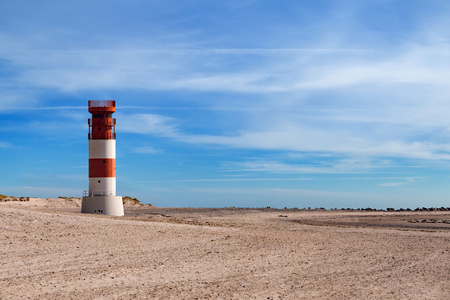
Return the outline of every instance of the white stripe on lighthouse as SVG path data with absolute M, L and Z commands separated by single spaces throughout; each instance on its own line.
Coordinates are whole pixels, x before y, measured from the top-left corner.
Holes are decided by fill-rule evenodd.
M 115 196 L 116 192 L 116 177 L 96 177 L 92 178 L 89 178 L 89 191 L 90 195 L 101 196 L 107 195 L 111 195 Z
M 115 159 L 116 157 L 116 140 L 107 140 L 101 139 L 103 140 L 89 140 L 89 159 Z

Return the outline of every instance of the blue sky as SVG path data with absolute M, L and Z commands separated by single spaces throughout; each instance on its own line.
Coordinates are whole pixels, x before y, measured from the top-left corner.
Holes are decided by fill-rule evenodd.
M 450 206 L 450 172 L 450 3 L 446 1 L 403 0 L 353 1 L 312 0 L 298 1 L 131 0 L 125 1 L 41 1 L 0 1 L 0 194 L 20 196 L 80 196 L 88 186 L 87 101 L 91 99 L 115 99 L 117 104 L 117 194 L 133 196 L 158 206 L 259 207 L 391 207 Z

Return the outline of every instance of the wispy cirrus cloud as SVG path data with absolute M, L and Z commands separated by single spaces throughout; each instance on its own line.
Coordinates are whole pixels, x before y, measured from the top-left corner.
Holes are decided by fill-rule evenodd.
M 134 114 L 130 115 L 120 115 L 121 123 L 121 132 L 144 134 L 148 134 L 165 137 L 176 137 L 178 136 L 176 120 L 173 118 L 165 116 L 153 114 Z
M 207 178 L 209 179 L 204 178 L 200 178 L 198 179 L 190 179 L 168 180 L 157 180 L 147 181 L 150 182 L 213 182 L 211 183 L 218 182 L 257 182 L 272 181 L 276 182 L 276 181 L 280 182 L 287 181 L 305 181 L 314 180 L 310 178 L 213 178 L 215 179 Z
M 141 154 L 159 154 L 163 153 L 163 151 L 159 149 L 157 149 L 151 146 L 140 146 L 142 147 L 137 147 L 133 148 L 133 152 Z
M 0 141 L 0 148 L 14 148 L 14 147 L 11 143 L 3 141 Z
M 322 89 L 333 89 L 364 84 L 376 85 L 390 83 L 417 83 L 444 86 L 450 68 L 446 65 L 429 66 L 438 57 L 445 59 L 447 53 L 431 48 L 416 50 L 404 50 L 396 54 L 402 59 L 393 59 L 389 56 L 380 59 L 375 62 L 363 57 L 356 64 L 353 57 L 338 53 L 331 59 L 323 59 L 320 51 L 304 62 L 302 53 L 289 52 L 283 56 L 274 58 L 266 55 L 259 58 L 260 64 L 242 63 L 240 68 L 225 71 L 202 67 L 206 62 L 206 57 L 189 54 L 175 54 L 170 57 L 166 54 L 162 54 L 151 52 L 122 51 L 90 51 L 68 52 L 63 51 L 28 53 L 8 60 L 15 64 L 29 66 L 28 70 L 24 70 L 17 79 L 20 82 L 29 84 L 35 87 L 50 88 L 66 91 L 88 90 L 102 88 L 123 89 L 136 88 L 152 90 L 171 90 L 182 89 L 201 91 L 220 91 L 250 93 L 275 93 Z M 245 59 L 228 56 L 224 63 L 236 64 Z M 422 57 L 428 57 L 429 62 L 424 62 Z M 276 53 L 274 49 L 266 49 L 271 53 Z M 229 49 L 230 56 L 234 49 Z M 198 50 L 207 52 L 212 50 Z M 253 49 L 247 49 L 250 53 Z M 282 56 L 283 51 L 279 49 Z
M 416 180 L 416 178 L 404 178 L 404 180 L 402 181 L 395 181 L 385 182 L 378 184 L 378 186 L 385 187 L 400 187 L 409 184 L 414 183 Z
M 336 129 L 327 127 L 313 127 L 303 124 L 291 124 L 287 126 L 280 124 L 272 124 L 273 130 L 261 129 L 257 131 L 253 130 L 239 131 L 229 135 L 212 135 L 192 134 L 183 132 L 175 118 L 152 114 L 135 114 L 137 115 L 122 116 L 122 121 L 121 131 L 131 133 L 146 134 L 173 139 L 185 143 L 218 145 L 232 148 L 289 151 L 335 153 L 364 156 L 404 157 L 433 160 L 443 160 L 450 159 L 450 143 L 438 142 L 417 139 L 405 140 L 399 135 L 392 135 L 392 131 L 385 136 L 380 132 L 372 136 L 367 136 L 367 131 L 357 132 L 347 128 Z M 381 140 L 388 136 L 387 140 Z
M 317 90 L 318 89 L 336 89 L 348 86 L 413 83 L 427 84 L 446 87 L 445 79 L 449 74 L 449 65 L 441 62 L 447 61 L 448 54 L 447 49 L 449 45 L 444 42 L 436 42 L 426 45 L 416 44 L 400 45 L 388 52 L 380 49 L 360 49 L 336 47 L 322 48 L 230 48 L 216 49 L 212 48 L 184 49 L 169 48 L 165 49 L 139 48 L 60 50 L 29 50 L 29 45 L 14 41 L 14 38 L 3 36 L 0 56 L 10 66 L 19 70 L 14 76 L 8 79 L 11 85 L 27 85 L 35 87 L 50 88 L 68 92 L 107 88 L 119 90 L 134 88 L 149 90 L 174 90 L 221 91 L 247 93 L 273 93 Z M 237 66 L 223 69 L 224 65 Z M 252 55 L 255 59 L 246 59 Z M 213 67 L 219 65 L 223 68 Z
M 234 136 L 206 136 L 202 135 L 194 136 L 178 136 L 179 140 L 184 142 L 206 144 L 213 144 L 237 148 L 289 151 L 312 152 L 335 153 L 371 156 L 404 157 L 437 160 L 442 159 L 450 159 L 450 145 L 446 143 L 418 142 L 419 141 L 408 142 L 404 142 L 400 140 L 382 141 L 361 137 L 329 132 L 313 130 L 303 134 L 300 127 L 297 132 L 277 131 L 244 132 Z

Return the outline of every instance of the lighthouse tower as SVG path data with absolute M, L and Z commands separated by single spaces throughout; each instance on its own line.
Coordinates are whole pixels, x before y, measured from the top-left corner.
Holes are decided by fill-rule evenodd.
M 111 117 L 115 110 L 115 101 L 109 100 L 90 100 L 88 110 L 92 114 L 92 118 L 88 119 L 89 129 L 88 140 L 89 138 L 89 189 L 88 194 L 86 191 L 82 201 L 82 205 L 81 212 L 119 216 L 123 216 L 124 212 L 122 198 L 121 196 L 116 196 L 116 165 L 115 161 L 116 155 L 116 136 L 115 129 L 116 119 Z

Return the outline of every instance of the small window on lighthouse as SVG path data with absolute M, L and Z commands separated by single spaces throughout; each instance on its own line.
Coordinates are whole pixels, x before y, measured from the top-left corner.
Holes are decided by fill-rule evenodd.
M 104 163 L 107 161 L 103 160 L 103 164 Z
M 99 183 L 102 181 L 98 180 L 98 184 Z

